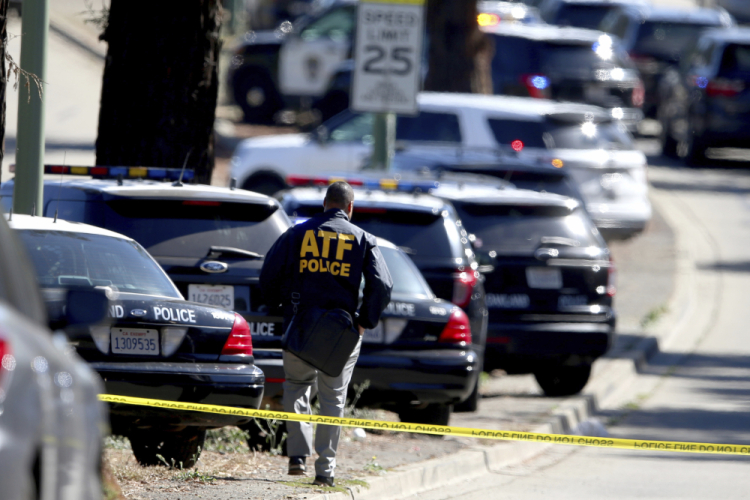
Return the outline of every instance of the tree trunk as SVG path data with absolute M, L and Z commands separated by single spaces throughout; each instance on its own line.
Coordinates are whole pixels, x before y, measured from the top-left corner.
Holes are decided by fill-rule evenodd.
M 426 13 L 427 31 L 429 38 L 428 73 L 424 84 L 425 90 L 433 91 L 479 93 L 492 94 L 492 87 L 490 65 L 492 54 L 491 41 L 479 29 L 477 21 L 477 9 L 475 0 L 454 0 L 450 1 L 428 0 Z
M 181 168 L 187 157 L 187 168 L 194 169 L 196 182 L 209 184 L 214 166 L 214 142 L 213 129 L 218 92 L 217 67 L 220 48 L 219 32 L 221 16 L 220 0 L 193 0 L 148 2 L 134 2 L 130 0 L 112 0 L 107 27 L 101 37 L 109 44 L 104 72 L 96 149 L 97 165 L 144 166 Z
M 3 96 L 0 100 L 0 166 L 4 158 L 4 145 L 6 126 L 6 90 L 8 78 L 6 63 L 7 35 L 7 17 L 9 0 L 0 0 L 0 96 Z

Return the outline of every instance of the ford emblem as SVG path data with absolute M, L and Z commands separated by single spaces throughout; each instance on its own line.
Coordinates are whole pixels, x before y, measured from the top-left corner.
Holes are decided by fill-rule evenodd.
M 146 315 L 147 315 L 147 311 L 142 309 L 134 309 L 130 311 L 130 314 L 137 317 L 142 317 Z
M 207 261 L 200 264 L 200 269 L 208 273 L 219 273 L 226 272 L 229 266 L 225 263 L 216 261 Z

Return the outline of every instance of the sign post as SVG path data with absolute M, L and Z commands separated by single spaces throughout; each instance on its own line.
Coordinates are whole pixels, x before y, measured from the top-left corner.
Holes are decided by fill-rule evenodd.
M 418 111 L 416 99 L 421 84 L 421 67 L 424 26 L 423 14 L 424 0 L 362 0 L 359 4 L 352 89 L 351 108 L 356 111 L 376 113 L 373 125 L 373 137 L 374 141 L 372 167 L 388 171 L 394 150 L 395 134 L 395 114 L 416 115 Z

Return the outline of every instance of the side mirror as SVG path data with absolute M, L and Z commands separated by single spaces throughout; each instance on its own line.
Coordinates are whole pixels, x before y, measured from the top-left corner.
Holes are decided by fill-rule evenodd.
M 73 288 L 68 290 L 66 298 L 65 317 L 67 326 L 71 327 L 90 326 L 101 322 L 106 318 L 109 305 L 109 301 L 104 290 L 92 288 Z

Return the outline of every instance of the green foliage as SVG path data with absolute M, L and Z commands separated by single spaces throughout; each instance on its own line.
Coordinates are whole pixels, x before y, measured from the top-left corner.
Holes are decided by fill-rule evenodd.
M 668 306 L 664 304 L 651 310 L 642 318 L 640 324 L 642 328 L 645 328 L 656 322 L 658 319 L 669 311 Z
M 248 432 L 233 426 L 228 426 L 220 428 L 208 430 L 206 435 L 205 444 L 205 450 L 221 453 L 244 453 L 248 451 L 247 438 L 248 440 Z
M 126 450 L 131 449 L 130 443 L 127 437 L 122 436 L 118 435 L 110 435 L 105 437 L 104 442 L 104 448 L 109 449 Z

